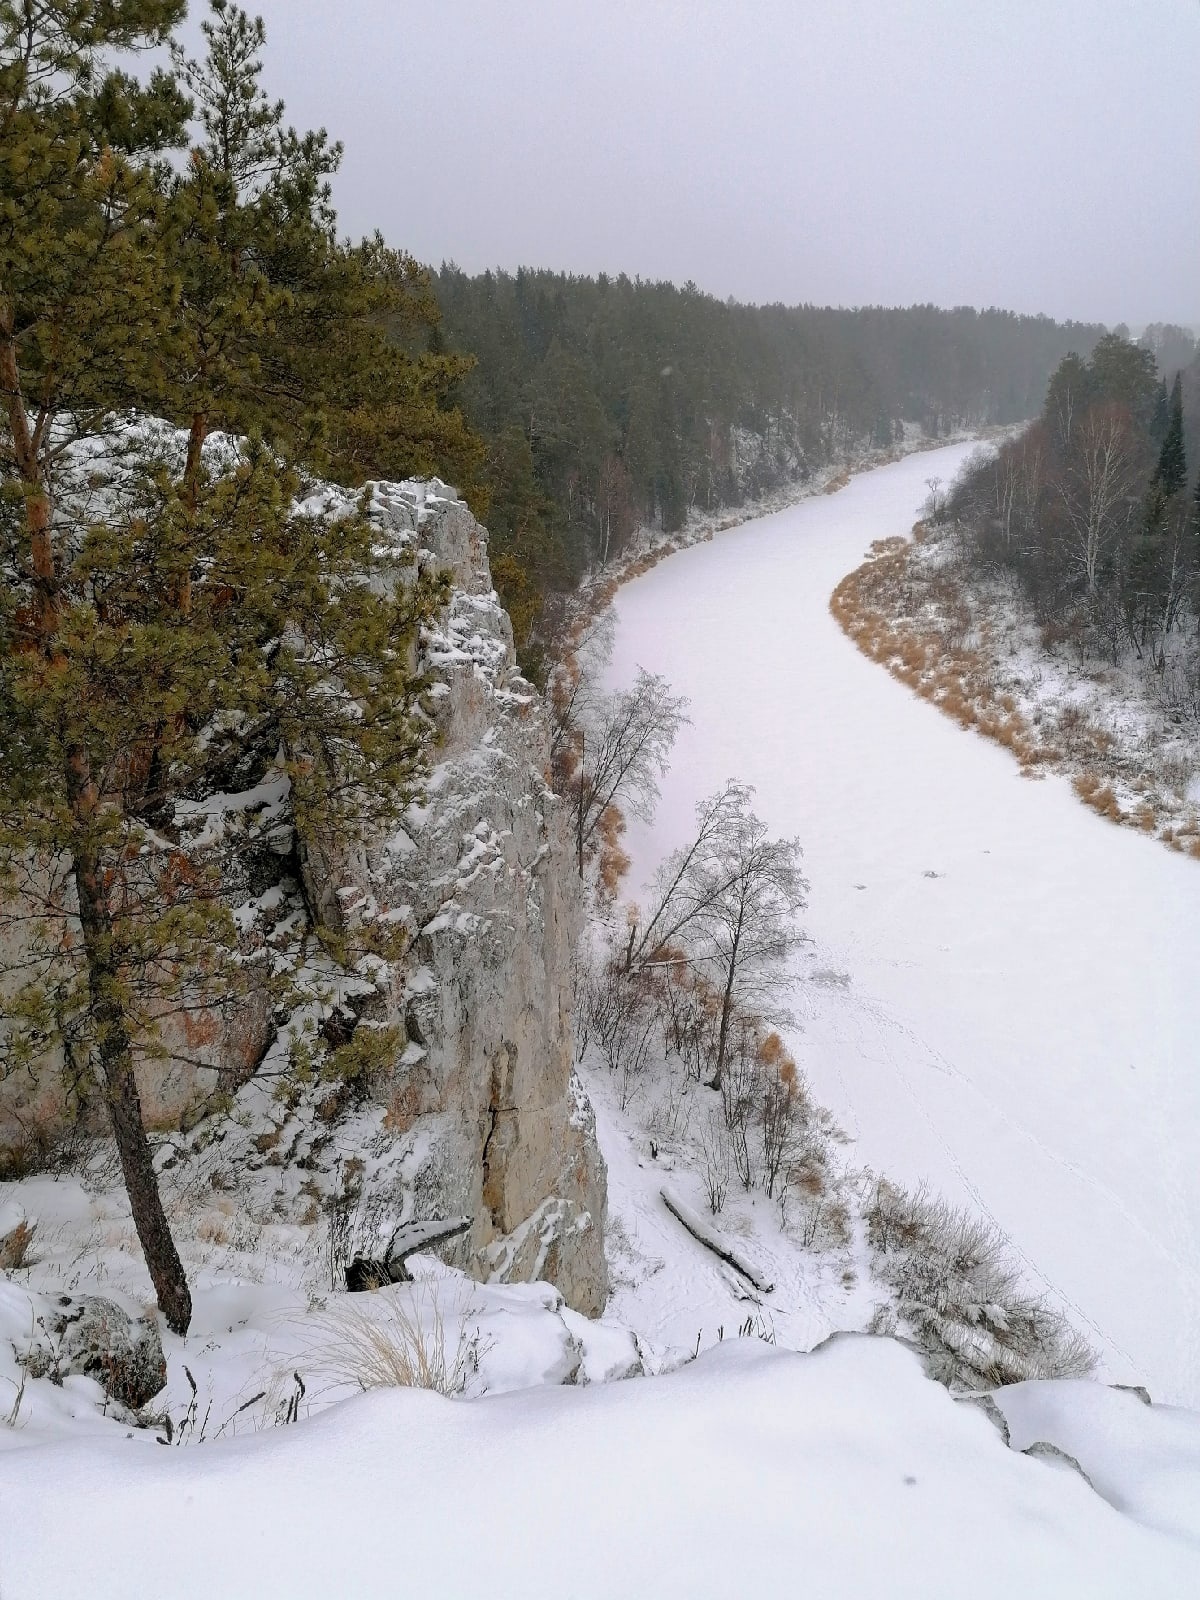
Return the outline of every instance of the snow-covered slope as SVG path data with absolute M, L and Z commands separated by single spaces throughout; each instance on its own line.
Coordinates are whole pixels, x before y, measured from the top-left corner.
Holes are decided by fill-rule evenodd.
M 926 1178 L 949 1198 L 993 1217 L 1010 1237 L 1034 1287 L 1046 1290 L 1098 1349 L 1108 1376 L 1149 1386 L 1156 1399 L 1200 1403 L 1200 1077 L 1193 1069 L 1200 1014 L 1194 955 L 1200 918 L 1200 867 L 1088 813 L 1062 779 L 1024 780 L 1006 752 L 961 729 L 858 654 L 827 613 L 829 592 L 874 539 L 908 532 L 931 477 L 951 478 L 971 447 L 955 446 L 862 475 L 837 496 L 804 503 L 679 554 L 620 591 L 612 681 L 626 683 L 637 665 L 665 674 L 692 702 L 652 830 L 630 823 L 633 885 L 688 833 L 694 802 L 733 775 L 757 785 L 756 807 L 777 833 L 800 835 L 812 894 L 805 922 L 815 944 L 798 969 L 797 1005 L 806 1021 L 797 1056 L 821 1099 L 856 1141 L 857 1158 L 904 1181 Z
M 415 1594 L 457 1600 L 472 1596 L 691 1599 L 798 1591 L 828 1600 L 944 1596 L 1174 1600 L 1200 1591 L 1195 1501 L 1182 1533 L 1157 1532 L 1096 1494 L 1068 1463 L 1007 1450 L 993 1421 L 923 1377 L 916 1359 L 891 1341 L 851 1336 L 806 1357 L 737 1339 L 666 1378 L 576 1389 L 546 1389 L 463 1405 L 415 1390 L 371 1394 L 296 1428 L 193 1451 L 145 1450 L 129 1442 L 89 1443 L 0 1457 L 0 1591 L 10 1600 L 169 1594 L 177 1600 L 276 1594 L 299 1600 Z M 1126 1464 L 1121 1478 L 1136 1503 L 1137 1469 Z

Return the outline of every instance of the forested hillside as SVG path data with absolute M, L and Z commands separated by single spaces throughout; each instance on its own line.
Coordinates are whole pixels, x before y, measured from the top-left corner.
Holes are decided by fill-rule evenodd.
M 1200 702 L 1200 668 L 1193 624 L 1200 602 L 1200 501 L 1193 490 L 1200 443 L 1200 361 L 1187 334 L 1168 340 L 1152 328 L 1138 345 L 1111 333 L 1097 345 L 1088 363 L 1071 355 L 1055 370 L 1040 417 L 1024 435 L 978 466 L 958 489 L 952 508 L 969 532 L 962 548 L 977 569 L 1004 568 L 1014 572 L 1051 637 L 1116 663 L 1126 651 L 1158 672 L 1177 675 L 1176 689 L 1193 707 Z
M 1038 413 L 1051 372 L 1070 351 L 1087 356 L 1104 329 L 995 310 L 747 306 L 718 300 L 695 287 L 603 276 L 592 278 L 523 270 L 468 276 L 450 264 L 434 280 L 443 320 L 437 338 L 477 358 L 459 393 L 467 418 L 489 440 L 493 566 L 522 643 L 536 627 L 546 593 L 570 586 L 589 563 L 606 560 L 641 522 L 676 530 L 692 509 L 732 505 L 867 444 L 888 447 L 908 423 L 937 438 L 959 428 L 1021 420 Z

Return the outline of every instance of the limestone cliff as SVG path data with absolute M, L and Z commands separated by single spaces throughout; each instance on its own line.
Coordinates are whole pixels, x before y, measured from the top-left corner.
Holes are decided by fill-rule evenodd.
M 241 927 L 282 949 L 316 924 L 346 928 L 364 915 L 386 915 L 407 933 L 405 957 L 333 985 L 352 1005 L 324 1007 L 326 1021 L 386 1023 L 400 1032 L 393 1058 L 351 1093 L 330 1092 L 328 1085 L 281 1093 L 279 1019 L 260 1003 L 192 1032 L 174 1063 L 142 1062 L 138 1072 L 153 1127 L 188 1130 L 165 1141 L 159 1159 L 169 1197 L 181 1205 L 196 1184 L 239 1194 L 253 1220 L 315 1220 L 348 1205 L 358 1246 L 405 1219 L 461 1213 L 473 1217 L 472 1231 L 454 1248 L 454 1259 L 480 1277 L 551 1280 L 577 1310 L 598 1312 L 607 1293 L 604 1247 L 605 1173 L 586 1096 L 573 1074 L 573 960 L 581 914 L 565 821 L 547 782 L 548 731 L 539 694 L 517 671 L 509 621 L 492 588 L 485 532 L 453 491 L 436 482 L 371 485 L 367 498 L 383 544 L 415 551 L 419 563 L 450 571 L 454 588 L 447 613 L 420 641 L 418 666 L 428 676 L 429 774 L 421 796 L 391 833 L 347 850 L 336 838 L 296 838 L 282 776 L 262 756 L 248 761 L 233 794 L 203 796 L 194 813 L 230 840 L 227 890 Z M 51 1146 L 69 1116 L 62 1059 L 47 1057 L 38 1070 L 0 1077 L 0 1157 L 36 1140 Z M 354 504 L 342 491 L 316 484 L 299 509 L 312 515 L 336 515 Z M 216 1089 L 234 1094 L 232 1115 L 202 1115 Z M 103 1131 L 94 1103 L 82 1126 Z
M 409 1047 L 374 1089 L 396 1129 L 416 1128 L 426 1118 L 435 1132 L 430 1158 L 435 1204 L 476 1218 L 468 1246 L 472 1265 L 491 1276 L 554 1281 L 575 1308 L 598 1312 L 607 1292 L 603 1242 L 605 1178 L 586 1095 L 573 1075 L 573 960 L 582 915 L 564 816 L 546 780 L 549 736 L 539 695 L 517 672 L 510 624 L 491 586 L 484 531 L 453 493 L 437 483 L 379 487 L 372 513 L 392 537 L 415 539 L 424 560 L 451 572 L 456 590 L 443 626 L 422 640 L 421 663 L 433 679 L 432 699 L 440 740 L 423 804 L 410 807 L 403 829 L 371 846 L 346 874 L 354 888 L 374 903 L 404 908 L 414 936 L 410 959 L 384 997 L 388 1014 L 403 1017 Z

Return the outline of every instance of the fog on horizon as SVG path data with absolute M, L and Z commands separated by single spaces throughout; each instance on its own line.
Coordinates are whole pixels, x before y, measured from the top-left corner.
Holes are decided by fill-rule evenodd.
M 1200 195 L 1200 2 L 1186 0 L 997 0 L 987 7 L 958 0 L 626 0 L 523 0 L 249 0 L 269 29 L 263 85 L 297 127 L 323 125 L 346 146 L 334 193 L 344 233 L 375 231 L 425 262 L 455 261 L 467 272 L 519 265 L 669 279 L 748 302 L 987 304 L 1103 323 L 1163 321 L 1200 325 Z M 194 43 L 208 0 L 192 0 L 184 38 Z

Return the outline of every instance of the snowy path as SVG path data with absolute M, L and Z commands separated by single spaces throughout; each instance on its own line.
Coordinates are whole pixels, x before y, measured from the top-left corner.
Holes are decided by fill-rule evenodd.
M 687 834 L 694 802 L 735 774 L 758 786 L 757 807 L 777 832 L 800 835 L 812 891 L 806 921 L 816 949 L 799 967 L 800 1057 L 818 1094 L 856 1139 L 860 1159 L 907 1182 L 922 1179 L 995 1218 L 1024 1258 L 1032 1281 L 1056 1295 L 1097 1346 L 1111 1378 L 1146 1383 L 1156 1398 L 1200 1406 L 1200 989 L 1195 958 L 1200 921 L 1200 865 L 1101 820 L 1077 802 L 1064 780 L 1026 781 L 1007 752 L 958 727 L 858 653 L 828 616 L 828 594 L 875 538 L 908 532 L 930 477 L 951 478 L 971 447 L 957 445 L 860 476 L 838 495 L 813 499 L 676 555 L 620 592 L 612 681 L 627 682 L 637 665 L 665 673 L 693 701 L 653 829 L 629 826 L 634 884 Z

